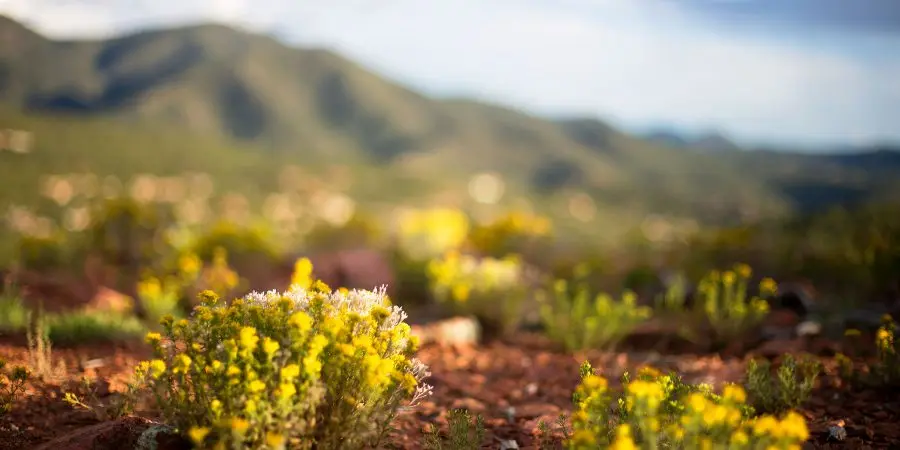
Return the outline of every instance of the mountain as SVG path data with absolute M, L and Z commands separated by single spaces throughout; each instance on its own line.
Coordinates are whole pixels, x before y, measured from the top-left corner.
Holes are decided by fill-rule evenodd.
M 0 176 L 13 174 L 23 188 L 42 174 L 74 167 L 104 174 L 130 173 L 138 170 L 208 169 L 235 190 L 265 190 L 285 163 L 312 166 L 348 164 L 361 181 L 352 194 L 379 201 L 430 202 L 431 196 L 451 189 L 462 196 L 473 173 L 489 170 L 499 172 L 507 182 L 509 199 L 527 194 L 550 214 L 565 216 L 568 207 L 566 192 L 583 191 L 596 200 L 604 225 L 619 226 L 636 223 L 648 212 L 694 217 L 706 222 L 733 221 L 741 217 L 782 215 L 798 209 L 796 192 L 786 188 L 791 177 L 775 180 L 767 167 L 777 157 L 751 152 L 685 152 L 622 132 L 598 120 L 583 118 L 551 120 L 504 107 L 471 101 L 429 98 L 390 81 L 328 50 L 289 47 L 270 37 L 209 24 L 139 32 L 105 40 L 53 41 L 10 19 L 0 18 L 0 128 L 20 127 L 35 134 L 35 151 L 28 155 L 0 155 Z M 882 178 L 858 181 L 857 159 L 825 162 L 793 155 L 784 161 L 804 167 L 826 166 L 840 175 L 825 179 L 815 170 L 806 183 L 844 186 L 852 177 L 852 187 L 865 193 L 853 201 L 873 197 L 885 187 Z M 711 138 L 688 146 L 724 146 L 723 139 Z M 846 198 L 825 193 L 828 205 Z M 11 192 L 5 202 L 25 201 Z
M 695 135 L 690 135 L 671 130 L 657 130 L 645 134 L 644 138 L 649 141 L 657 143 L 664 146 L 680 149 L 691 149 L 711 152 L 738 151 L 743 150 L 740 146 L 721 133 L 716 131 Z

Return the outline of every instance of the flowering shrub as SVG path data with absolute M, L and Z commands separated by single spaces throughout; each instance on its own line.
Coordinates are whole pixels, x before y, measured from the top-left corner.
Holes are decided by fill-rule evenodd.
M 861 370 L 855 369 L 851 360 L 840 353 L 837 357 L 842 378 L 858 384 L 877 387 L 894 387 L 900 385 L 900 351 L 895 336 L 896 326 L 891 315 L 885 315 L 882 319 L 882 324 L 876 332 L 876 359 L 874 363 L 865 365 Z
M 765 297 L 773 295 L 777 292 L 777 284 L 770 278 L 764 278 L 759 285 L 759 296 L 751 295 L 748 291 L 748 283 L 752 272 L 750 267 L 744 264 L 737 264 L 732 270 L 721 272 L 712 270 L 698 283 L 696 295 L 692 307 L 684 312 L 683 284 L 676 282 L 670 287 L 668 293 L 658 302 L 669 313 L 686 313 L 700 318 L 709 328 L 713 346 L 718 347 L 739 337 L 760 323 L 768 313 L 769 307 Z M 696 324 L 687 324 L 682 330 L 689 339 L 698 340 Z
M 695 448 L 705 449 L 720 448 L 753 449 L 761 448 L 788 449 L 798 448 L 809 436 L 805 420 L 796 412 L 789 412 L 780 419 L 773 416 L 750 417 L 750 409 L 745 405 L 746 395 L 741 387 L 727 384 L 720 395 L 713 393 L 711 387 L 704 385 L 693 386 L 684 384 L 676 377 L 671 375 L 661 376 L 653 370 L 644 371 L 634 381 L 623 380 L 623 394 L 613 395 L 605 379 L 595 374 L 589 363 L 582 365 L 582 380 L 572 397 L 576 407 L 572 419 L 572 433 L 567 443 L 569 449 L 590 449 L 610 447 L 618 449 Z
M 428 264 L 428 275 L 433 295 L 440 301 L 449 303 L 456 310 L 462 313 L 473 315 L 483 324 L 506 333 L 514 331 L 520 322 L 522 305 L 526 295 L 526 287 L 524 281 L 524 269 L 518 257 L 511 256 L 501 259 L 487 257 L 480 258 L 451 251 L 442 258 L 433 260 Z
M 180 308 L 180 303 L 183 293 L 183 285 L 180 281 L 173 277 L 168 277 L 163 279 L 150 275 L 146 275 L 137 285 L 137 295 L 149 323 L 158 323 L 164 316 L 169 315 L 180 318 L 183 315 Z
M 401 252 L 409 259 L 423 261 L 440 256 L 450 250 L 459 248 L 465 241 L 469 231 L 469 220 L 466 214 L 460 210 L 441 208 L 424 210 L 412 210 L 401 216 L 398 223 L 397 244 Z
M 540 313 L 547 333 L 550 338 L 564 345 L 567 350 L 580 350 L 588 348 L 611 349 L 633 330 L 635 326 L 650 317 L 652 311 L 649 307 L 637 306 L 635 293 L 627 290 L 618 302 L 606 293 L 597 294 L 591 301 L 588 286 L 584 283 L 577 284 L 574 290 L 574 294 L 570 291 L 568 282 L 564 280 L 556 280 L 553 287 L 553 296 L 548 299 L 546 293 L 541 292 L 542 303 Z
M 469 239 L 475 249 L 484 254 L 495 257 L 499 257 L 509 253 L 522 251 L 523 247 L 540 239 L 549 237 L 552 232 L 552 225 L 548 217 L 541 216 L 515 211 L 504 215 L 485 225 L 475 226 L 470 233 Z
M 405 400 L 417 401 L 429 393 L 430 387 L 422 383 L 427 367 L 411 357 L 417 347 L 402 310 L 389 302 L 383 291 L 342 290 L 332 291 L 318 280 L 308 290 L 298 284 L 285 292 L 252 293 L 225 306 L 213 292 L 206 291 L 189 319 L 163 321 L 164 334 L 148 333 L 147 338 L 154 348 L 155 359 L 142 362 L 136 369 L 146 388 L 153 393 L 165 419 L 201 447 L 268 449 L 284 448 L 351 449 L 377 443 L 383 438 L 390 420 Z
M 777 375 L 773 377 L 769 362 L 765 360 L 759 361 L 753 358 L 748 364 L 745 385 L 750 395 L 751 404 L 760 412 L 779 413 L 798 407 L 808 400 L 822 367 L 818 361 L 808 358 L 798 359 L 788 353 L 777 370 Z

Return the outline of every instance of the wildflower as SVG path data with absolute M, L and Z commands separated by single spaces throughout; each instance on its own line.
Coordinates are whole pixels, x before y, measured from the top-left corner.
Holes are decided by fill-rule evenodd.
M 809 436 L 809 432 L 805 420 L 801 415 L 794 411 L 790 411 L 785 416 L 780 423 L 780 427 L 784 435 L 795 438 L 801 441 L 807 440 Z
M 149 362 L 148 368 L 151 376 L 155 379 L 162 375 L 166 371 L 166 366 L 165 362 L 159 359 L 155 359 Z
M 298 377 L 300 373 L 300 367 L 296 364 L 290 364 L 281 369 L 280 373 L 280 377 L 283 382 L 287 382 L 292 381 Z
M 734 272 L 730 271 L 727 271 L 722 274 L 722 283 L 727 286 L 728 286 L 732 285 L 735 281 L 736 276 Z
M 736 446 L 742 446 L 746 445 L 749 441 L 747 434 L 744 431 L 739 429 L 739 430 L 734 431 L 731 437 L 731 443 Z
M 746 400 L 746 394 L 743 388 L 737 385 L 733 384 L 727 384 L 723 389 L 723 393 L 722 395 L 724 399 L 729 400 L 735 403 L 744 403 Z
M 746 279 L 750 277 L 752 273 L 752 270 L 749 265 L 740 263 L 735 266 L 734 270 L 741 279 Z
M 146 342 L 151 345 L 155 346 L 159 344 L 162 338 L 163 337 L 159 334 L 161 333 L 153 332 L 148 332 L 145 337 L 145 342 Z
M 774 295 L 777 291 L 777 283 L 772 279 L 767 277 L 762 279 L 759 286 L 760 293 L 765 296 L 766 295 Z
M 187 373 L 188 368 L 189 369 L 192 362 L 191 358 L 187 355 L 181 354 L 176 357 L 175 365 L 173 368 L 173 373 Z
M 251 393 L 256 393 L 260 392 L 264 390 L 266 386 L 264 382 L 258 380 L 254 380 L 249 383 L 248 388 Z
M 299 311 L 292 314 L 288 320 L 288 323 L 295 328 L 302 334 L 307 333 L 311 329 L 312 325 L 312 320 L 310 316 L 306 313 L 302 311 Z
M 285 444 L 285 437 L 281 434 L 270 432 L 266 433 L 266 443 L 270 448 L 275 449 L 283 449 Z
M 190 438 L 196 446 L 200 446 L 210 431 L 210 429 L 206 427 L 192 427 L 188 432 Z
M 255 348 L 259 339 L 256 333 L 256 329 L 252 327 L 242 327 L 239 334 L 241 348 L 245 350 L 251 350 Z
M 238 435 L 244 435 L 249 427 L 249 421 L 239 418 L 235 418 L 231 420 L 230 426 L 233 432 Z
M 270 357 L 274 355 L 274 354 L 280 347 L 278 343 L 268 337 L 265 337 L 263 343 L 263 350 L 266 355 Z
M 636 450 L 637 446 L 631 436 L 630 426 L 627 424 L 620 424 L 616 430 L 616 437 L 611 448 L 613 450 Z

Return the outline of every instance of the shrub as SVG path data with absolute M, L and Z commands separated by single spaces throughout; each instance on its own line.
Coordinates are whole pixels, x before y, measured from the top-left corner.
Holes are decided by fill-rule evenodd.
M 48 337 L 50 341 L 60 344 L 71 344 L 92 342 L 125 340 L 141 336 L 146 330 L 145 326 L 137 317 L 106 311 L 75 311 L 75 312 L 47 315 Z
M 9 412 L 17 397 L 24 391 L 26 382 L 29 376 L 28 370 L 22 366 L 13 367 L 11 371 L 6 368 L 7 362 L 0 357 L 0 416 L 4 415 Z
M 286 292 L 252 293 L 225 306 L 213 292 L 206 291 L 189 319 L 164 321 L 165 337 L 154 332 L 147 335 L 157 358 L 140 364 L 137 370 L 146 388 L 153 393 L 164 418 L 200 446 L 215 445 L 224 448 L 281 448 L 351 449 L 378 444 L 403 400 L 416 401 L 429 393 L 430 387 L 421 383 L 427 373 L 424 365 L 411 357 L 417 345 L 400 307 L 391 306 L 383 291 L 331 290 L 319 281 L 309 289 L 296 286 Z
M 538 242 L 543 239 L 549 238 L 552 234 L 552 225 L 549 218 L 516 211 L 508 213 L 485 225 L 476 225 L 470 233 L 469 240 L 477 251 L 488 256 L 499 257 L 511 253 L 521 253 L 530 245 Z
M 745 386 L 749 394 L 751 404 L 760 412 L 773 413 L 781 413 L 799 407 L 808 400 L 822 367 L 819 362 L 811 358 L 796 358 L 788 353 L 783 360 L 774 377 L 771 370 L 771 364 L 766 360 L 759 361 L 755 359 L 750 360 L 747 368 Z
M 171 315 L 176 318 L 180 318 L 183 315 L 181 311 L 181 300 L 183 293 L 183 289 L 181 284 L 176 278 L 172 277 L 162 279 L 149 275 L 143 278 L 137 285 L 137 296 L 142 305 L 145 317 L 150 324 L 157 324 L 165 315 Z
M 882 324 L 876 332 L 876 359 L 874 363 L 864 364 L 862 370 L 857 370 L 850 359 L 841 354 L 837 356 L 841 377 L 858 385 L 876 387 L 895 387 L 900 385 L 900 351 L 895 336 L 896 326 L 891 315 L 885 315 L 882 319 Z
M 552 298 L 542 292 L 541 316 L 549 337 L 563 345 L 570 351 L 591 348 L 612 349 L 640 323 L 649 318 L 652 312 L 650 308 L 637 306 L 635 293 L 627 290 L 618 302 L 606 293 L 597 294 L 592 301 L 586 283 L 578 283 L 574 288 L 574 294 L 570 291 L 568 281 L 558 280 L 554 283 Z
M 428 272 L 431 290 L 437 300 L 449 304 L 458 313 L 474 315 L 486 328 L 498 330 L 504 334 L 512 333 L 521 322 L 522 308 L 527 292 L 524 276 L 524 268 L 518 257 L 511 256 L 501 259 L 487 257 L 481 258 L 450 251 L 443 258 L 433 260 L 429 263 Z
M 764 297 L 775 294 L 778 286 L 771 278 L 764 278 L 759 285 L 759 297 L 748 293 L 748 283 L 752 272 L 749 266 L 737 264 L 733 270 L 723 272 L 711 271 L 698 283 L 697 290 L 692 307 L 685 312 L 683 298 L 684 285 L 677 282 L 669 288 L 666 296 L 658 301 L 669 313 L 679 314 L 683 313 L 700 318 L 708 327 L 713 348 L 717 348 L 742 336 L 760 323 L 768 313 L 769 307 Z M 702 338 L 698 334 L 696 324 L 687 324 L 682 330 L 686 337 L 695 341 Z
M 226 221 L 219 221 L 208 230 L 197 237 L 189 249 L 204 261 L 213 261 L 220 248 L 225 250 L 227 254 L 239 259 L 248 258 L 255 258 L 272 259 L 277 257 L 278 253 L 272 244 L 271 237 L 267 230 L 260 227 L 247 227 Z
M 672 375 L 660 376 L 652 370 L 645 371 L 634 380 L 623 379 L 623 394 L 615 395 L 611 392 L 605 379 L 595 374 L 589 363 L 582 365 L 582 381 L 573 395 L 575 408 L 572 419 L 572 434 L 567 443 L 570 449 L 591 449 L 610 446 L 614 448 L 734 448 L 738 449 L 765 448 L 787 449 L 796 448 L 809 437 L 809 433 L 804 418 L 795 412 L 789 412 L 780 419 L 769 415 L 751 418 L 744 390 L 737 385 L 725 385 L 721 395 L 714 394 L 708 385 L 686 385 Z
M 455 409 L 448 412 L 448 435 L 446 440 L 441 438 L 438 427 L 432 425 L 430 433 L 427 434 L 424 441 L 424 448 L 431 450 L 476 450 L 481 448 L 485 435 L 484 420 L 482 416 L 478 415 L 473 418 L 468 411 L 461 409 Z
M 403 255 L 413 261 L 425 261 L 439 256 L 451 250 L 457 249 L 465 242 L 470 227 L 469 220 L 466 214 L 460 210 L 440 208 L 421 210 L 412 210 L 400 216 L 398 225 L 397 246 Z
M 23 330 L 27 327 L 28 319 L 28 312 L 21 298 L 14 292 L 8 289 L 0 293 L 0 332 L 19 332 Z

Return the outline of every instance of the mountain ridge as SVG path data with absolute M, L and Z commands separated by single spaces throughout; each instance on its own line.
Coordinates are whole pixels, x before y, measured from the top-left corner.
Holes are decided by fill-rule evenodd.
M 595 118 L 550 120 L 511 108 L 468 100 L 431 98 L 383 78 L 361 66 L 328 50 L 290 47 L 273 38 L 216 24 L 198 24 L 136 32 L 107 39 L 54 42 L 9 19 L 0 21 L 0 32 L 28 44 L 0 46 L 0 104 L 33 117 L 53 115 L 146 124 L 245 144 L 289 162 L 345 162 L 362 166 L 374 164 L 396 174 L 434 181 L 434 185 L 462 186 L 476 172 L 500 172 L 515 191 L 554 199 L 568 192 L 583 192 L 593 197 L 600 208 L 690 216 L 715 221 L 729 220 L 749 209 L 763 216 L 797 211 L 796 198 L 756 159 L 749 165 L 743 152 L 684 152 L 623 132 Z M 857 173 L 856 160 L 823 162 L 793 155 L 773 157 L 796 164 L 835 164 L 847 173 Z M 834 179 L 811 177 L 806 184 L 833 189 Z M 881 188 L 882 179 L 864 185 L 865 197 Z

